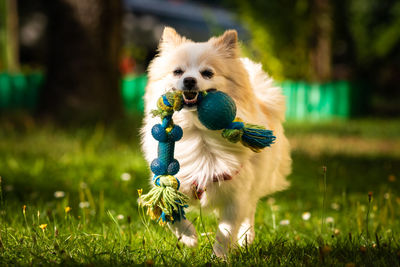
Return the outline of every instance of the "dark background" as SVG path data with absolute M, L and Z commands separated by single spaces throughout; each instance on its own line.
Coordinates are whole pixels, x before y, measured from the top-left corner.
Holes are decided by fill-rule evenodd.
M 62 0 L 52 1 L 6 0 L 16 3 L 15 8 L 8 8 L 6 18 L 16 20 L 15 26 L 2 46 L 15 46 L 5 51 L 14 56 L 0 58 L 0 71 L 19 72 L 26 73 L 33 70 L 39 70 L 45 74 L 45 83 L 39 99 L 38 114 L 51 116 L 61 120 L 68 120 L 77 116 L 105 120 L 121 117 L 124 113 L 119 89 L 121 77 L 144 73 L 149 62 L 153 57 L 164 25 L 173 26 L 182 34 L 196 41 L 207 40 L 210 36 L 222 33 L 225 29 L 234 28 L 238 30 L 244 54 L 262 63 L 265 69 L 278 81 L 288 80 L 314 82 L 325 82 L 341 80 L 360 82 L 364 85 L 359 97 L 366 103 L 361 116 L 398 116 L 400 107 L 400 92 L 399 88 L 400 70 L 400 3 L 393 0 L 376 1 L 368 0 L 336 1 L 322 0 L 272 1 L 193 1 L 133 0 L 117 1 L 95 0 L 82 1 Z

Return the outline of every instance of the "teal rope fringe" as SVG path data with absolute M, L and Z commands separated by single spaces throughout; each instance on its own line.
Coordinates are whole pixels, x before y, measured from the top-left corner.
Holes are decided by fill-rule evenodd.
M 247 124 L 240 121 L 233 121 L 227 128 L 222 131 L 222 137 L 233 143 L 241 142 L 245 146 L 249 148 L 255 152 L 260 152 L 262 148 L 268 147 L 273 144 L 276 139 L 271 130 L 267 130 L 262 126 L 251 124 Z

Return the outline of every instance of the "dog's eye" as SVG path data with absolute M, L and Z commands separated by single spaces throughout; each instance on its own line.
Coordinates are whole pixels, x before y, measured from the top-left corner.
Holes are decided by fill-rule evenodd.
M 210 70 L 205 70 L 201 72 L 201 74 L 204 78 L 208 78 L 208 79 L 213 77 L 214 73 Z
M 183 74 L 185 72 L 181 69 L 177 69 L 173 71 L 173 73 L 175 76 L 179 76 Z

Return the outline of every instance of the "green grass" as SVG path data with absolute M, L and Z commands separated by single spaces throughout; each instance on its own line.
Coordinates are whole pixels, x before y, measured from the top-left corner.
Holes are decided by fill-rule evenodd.
M 0 124 L 0 174 L 2 178 L 0 208 L 0 265 L 129 265 L 211 265 L 283 265 L 296 266 L 315 265 L 400 266 L 400 157 L 395 153 L 387 153 L 387 147 L 380 148 L 380 144 L 390 143 L 394 150 L 399 142 L 399 120 L 363 120 L 329 123 L 319 125 L 290 123 L 286 126 L 288 135 L 294 142 L 293 161 L 293 173 L 289 178 L 292 184 L 290 189 L 259 201 L 256 217 L 256 239 L 254 244 L 233 251 L 225 262 L 212 255 L 212 246 L 217 220 L 214 214 L 200 215 L 199 211 L 191 211 L 188 216 L 201 234 L 198 249 L 185 248 L 167 229 L 150 222 L 137 205 L 137 188 L 148 190 L 148 170 L 138 147 L 137 124 L 127 121 L 111 127 L 102 126 L 62 127 L 47 123 L 40 123 L 26 117 L 20 119 L 2 120 Z M 329 142 L 342 143 L 344 138 L 368 143 L 354 152 L 346 147 L 339 146 L 332 150 L 329 145 L 318 142 L 311 143 L 313 153 L 296 143 L 306 142 L 315 136 L 329 136 Z M 369 151 L 368 144 L 373 141 L 378 144 L 373 152 Z M 62 191 L 65 195 L 59 198 L 54 197 L 56 191 Z M 367 196 L 370 190 L 373 194 L 370 204 Z M 69 213 L 64 212 L 67 206 L 73 208 Z M 48 224 L 44 231 L 38 226 Z M 327 166 L 326 178 L 322 167 Z M 307 221 L 301 217 L 311 215 Z M 27 208 L 23 214 L 23 204 Z

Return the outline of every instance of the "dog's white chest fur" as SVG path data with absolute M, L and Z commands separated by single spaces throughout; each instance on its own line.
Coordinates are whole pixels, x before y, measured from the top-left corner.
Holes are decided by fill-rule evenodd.
M 224 186 L 224 177 L 229 176 L 233 179 L 238 172 L 242 167 L 245 158 L 249 152 L 243 151 L 243 147 L 239 144 L 231 143 L 221 137 L 221 131 L 211 131 L 205 128 L 199 121 L 197 117 L 197 112 L 185 110 L 178 114 L 174 117 L 174 121 L 183 128 L 184 134 L 182 139 L 176 143 L 175 154 L 175 158 L 180 162 L 181 168 L 177 176 L 180 179 L 183 191 L 189 191 L 194 185 L 203 190 L 212 187 L 219 187 Z

